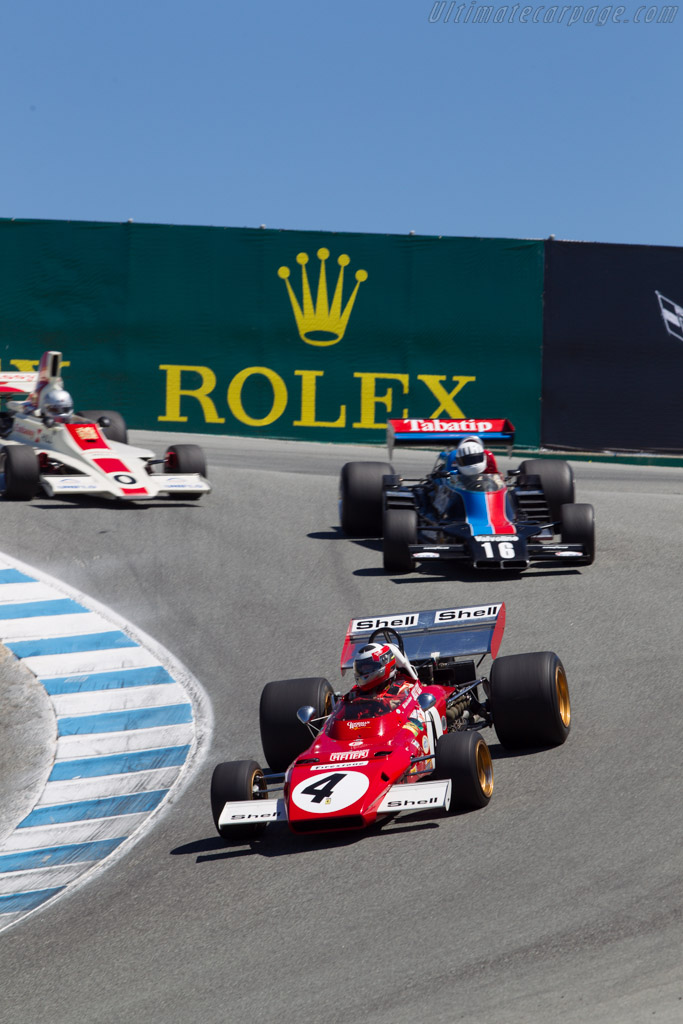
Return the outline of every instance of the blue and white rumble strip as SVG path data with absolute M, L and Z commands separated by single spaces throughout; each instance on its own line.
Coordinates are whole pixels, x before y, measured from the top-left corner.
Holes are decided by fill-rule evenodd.
M 47 783 L 36 805 L 0 846 L 0 931 L 53 899 L 137 839 L 152 816 L 171 802 L 198 761 L 197 752 L 211 726 L 209 706 L 197 681 L 171 654 L 103 606 L 20 562 L 0 554 L 0 640 L 39 679 L 51 700 L 57 724 L 56 756 Z

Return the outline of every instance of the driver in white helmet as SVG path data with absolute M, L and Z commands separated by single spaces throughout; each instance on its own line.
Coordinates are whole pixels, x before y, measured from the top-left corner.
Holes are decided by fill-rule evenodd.
M 418 678 L 416 671 L 397 645 L 386 642 L 367 644 L 359 649 L 354 660 L 354 675 L 356 683 L 349 695 L 349 698 L 386 696 L 399 698 L 403 694 L 403 690 L 414 685 Z
M 497 489 L 503 485 L 503 479 L 499 472 L 495 457 L 491 451 L 485 449 L 480 439 L 474 435 L 466 438 L 453 450 L 448 453 L 445 458 L 445 469 L 447 474 L 453 474 L 461 487 L 470 490 L 486 490 Z
M 73 401 L 70 394 L 59 385 L 53 385 L 40 391 L 38 407 L 44 419 L 50 419 L 57 422 L 68 422 L 73 414 Z

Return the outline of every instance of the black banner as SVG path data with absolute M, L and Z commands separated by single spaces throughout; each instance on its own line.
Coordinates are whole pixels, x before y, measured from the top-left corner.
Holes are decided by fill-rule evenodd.
M 548 241 L 546 251 L 541 443 L 545 446 L 591 450 L 683 452 L 683 248 Z

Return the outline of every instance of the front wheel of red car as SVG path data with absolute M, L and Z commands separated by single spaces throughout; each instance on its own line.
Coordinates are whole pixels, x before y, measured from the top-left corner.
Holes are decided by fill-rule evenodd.
M 211 808 L 215 826 L 221 838 L 242 841 L 253 839 L 262 834 L 266 827 L 265 823 L 255 823 L 233 826 L 219 826 L 220 816 L 225 804 L 234 801 L 243 801 L 263 799 L 267 796 L 266 785 L 264 774 L 258 763 L 252 760 L 219 763 L 215 768 L 211 782 Z
M 563 744 L 568 736 L 571 724 L 571 707 L 566 672 L 558 656 L 553 651 L 497 657 L 492 666 L 489 685 L 491 712 L 495 729 L 502 746 L 509 748 L 557 746 Z
M 480 732 L 471 730 L 446 733 L 439 738 L 436 747 L 436 766 L 434 778 L 452 780 L 451 811 L 468 810 L 485 807 L 489 803 L 493 790 L 493 771 L 491 755 L 488 747 Z

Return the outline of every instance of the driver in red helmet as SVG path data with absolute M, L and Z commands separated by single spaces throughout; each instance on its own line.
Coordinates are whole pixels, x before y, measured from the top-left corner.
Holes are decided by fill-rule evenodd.
M 407 688 L 412 686 L 418 678 L 417 673 L 406 656 L 401 651 L 398 646 L 390 643 L 371 643 L 359 648 L 354 663 L 354 675 L 356 683 L 349 695 L 351 699 L 358 697 L 376 697 L 380 696 L 397 697 Z

